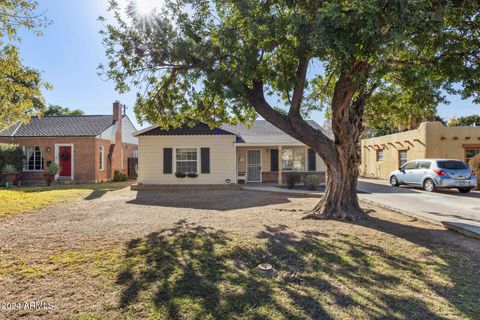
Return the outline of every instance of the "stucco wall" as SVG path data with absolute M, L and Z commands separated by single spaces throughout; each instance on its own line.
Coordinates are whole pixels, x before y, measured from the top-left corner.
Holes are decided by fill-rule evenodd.
M 418 129 L 390 135 L 362 140 L 361 142 L 362 162 L 360 166 L 360 174 L 365 177 L 383 178 L 384 179 L 388 177 L 389 173 L 399 167 L 399 151 L 407 150 L 408 160 L 427 158 L 448 158 L 465 160 L 465 146 L 471 146 L 480 148 L 480 127 L 447 127 L 439 122 L 425 122 L 420 125 Z M 377 161 L 377 150 L 383 149 L 384 157 L 384 161 Z
M 165 184 L 169 185 L 186 184 L 225 184 L 227 179 L 234 183 L 234 151 L 233 146 L 234 140 L 234 136 L 230 135 L 220 136 L 139 136 L 139 174 L 138 179 L 139 183 L 148 184 Z M 196 178 L 177 178 L 175 175 L 175 148 L 194 148 L 199 148 L 206 147 L 210 148 L 210 174 L 201 174 Z M 173 148 L 173 174 L 167 174 L 163 173 L 163 148 Z M 198 150 L 197 154 L 199 161 L 197 165 L 198 171 L 200 171 L 200 154 Z

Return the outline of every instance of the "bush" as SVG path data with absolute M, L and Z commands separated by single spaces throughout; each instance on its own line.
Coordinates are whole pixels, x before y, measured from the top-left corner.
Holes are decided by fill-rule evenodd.
M 45 173 L 54 175 L 57 174 L 60 170 L 60 169 L 59 165 L 55 163 L 52 163 L 46 168 Z
M 182 172 L 176 172 L 175 175 L 177 178 L 184 178 L 188 175 L 186 173 Z
M 128 176 L 127 175 L 122 173 L 118 170 L 115 170 L 114 173 L 113 181 L 115 182 L 119 182 L 128 180 Z
M 10 164 L 5 164 L 2 169 L 2 173 L 3 175 L 12 174 L 16 174 L 18 172 L 16 167 L 14 165 Z
M 198 175 L 197 173 L 188 173 L 187 176 L 191 178 L 195 178 L 199 176 Z
M 299 174 L 296 172 L 287 172 L 286 175 L 286 185 L 288 189 L 294 188 L 296 183 L 298 180 Z
M 306 175 L 304 179 L 304 185 L 307 189 L 312 190 L 316 190 L 320 184 L 320 178 L 318 175 L 310 174 L 311 175 Z
M 23 153 L 22 149 L 19 145 L 11 144 L 0 143 L 0 168 L 2 168 L 7 164 L 15 166 L 17 172 L 22 171 L 23 161 Z
M 469 167 L 474 171 L 477 177 L 478 178 L 476 179 L 480 179 L 480 154 L 478 154 L 469 160 Z M 480 181 L 478 180 L 477 181 L 477 187 L 480 188 Z

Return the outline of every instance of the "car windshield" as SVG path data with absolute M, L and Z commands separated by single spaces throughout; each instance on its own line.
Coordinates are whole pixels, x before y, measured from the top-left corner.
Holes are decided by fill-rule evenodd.
M 437 164 L 439 168 L 444 169 L 455 169 L 459 170 L 461 169 L 465 169 L 469 168 L 465 165 L 465 163 L 461 161 L 445 160 L 447 161 L 437 161 Z

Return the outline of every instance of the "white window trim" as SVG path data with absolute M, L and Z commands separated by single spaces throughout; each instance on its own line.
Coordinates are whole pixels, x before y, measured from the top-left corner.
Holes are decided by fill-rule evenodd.
M 42 172 L 46 169 L 46 165 L 44 157 L 43 147 L 41 146 L 23 146 L 23 150 L 24 162 L 22 167 L 22 171 L 25 172 Z M 28 169 L 28 161 L 26 153 L 26 149 L 29 148 L 36 148 L 36 147 L 40 148 L 41 158 L 43 158 L 43 169 L 32 169 L 34 170 Z
M 187 146 L 183 147 L 177 147 L 173 148 L 173 153 L 172 159 L 173 157 L 175 158 L 173 162 L 173 173 L 176 173 L 177 171 L 177 160 L 176 156 L 177 152 L 176 153 L 177 149 L 196 149 L 197 151 L 197 170 L 196 174 L 198 174 L 199 175 L 201 170 L 199 169 L 200 167 L 200 147 L 190 146 L 191 147 Z M 188 161 L 192 161 L 194 160 L 190 160 Z
M 59 156 L 59 147 L 66 146 L 70 146 L 71 148 L 71 174 L 70 179 L 73 180 L 74 180 L 74 154 L 75 156 L 74 148 L 74 144 L 55 144 L 55 160 L 54 160 L 57 165 L 60 165 Z M 55 175 L 55 179 L 58 179 L 59 177 L 60 172 L 59 172 Z
M 282 152 L 287 149 L 304 149 L 304 170 L 287 169 L 286 170 L 283 166 L 283 161 L 282 156 L 280 153 L 279 156 L 281 160 L 282 168 L 282 172 L 307 172 L 308 166 L 308 148 L 303 147 L 299 146 L 289 146 L 283 147 L 282 145 Z
M 105 169 L 105 155 L 104 157 L 105 152 L 105 148 L 102 144 L 100 147 L 100 161 L 101 159 L 100 164 L 99 171 L 104 171 Z

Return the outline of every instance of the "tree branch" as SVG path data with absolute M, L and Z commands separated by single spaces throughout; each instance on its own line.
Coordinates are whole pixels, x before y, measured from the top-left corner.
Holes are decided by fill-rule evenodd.
M 309 59 L 303 56 L 299 60 L 296 75 L 296 81 L 293 93 L 292 99 L 288 116 L 293 116 L 299 114 L 304 90 Z

